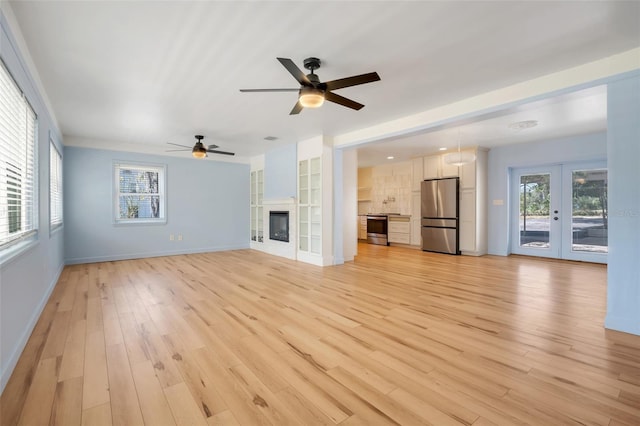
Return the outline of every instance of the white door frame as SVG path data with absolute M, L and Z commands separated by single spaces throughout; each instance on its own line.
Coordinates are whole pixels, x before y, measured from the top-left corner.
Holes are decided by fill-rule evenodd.
M 561 223 L 559 214 L 553 214 L 554 210 L 559 212 L 562 206 L 561 199 L 561 165 L 548 165 L 548 166 L 517 168 L 512 169 L 511 184 L 512 191 L 511 198 L 511 253 L 516 254 L 544 257 L 556 258 L 560 258 L 561 254 Z M 520 177 L 534 174 L 550 174 L 550 204 L 549 231 L 549 247 L 526 247 L 520 245 L 519 201 Z M 554 217 L 559 218 L 554 221 Z
M 510 253 L 523 255 L 602 263 L 607 263 L 607 254 L 573 250 L 573 208 L 572 204 L 573 200 L 572 186 L 573 172 L 577 170 L 606 169 L 606 161 L 591 161 L 587 162 L 576 162 L 535 167 L 511 168 L 510 225 Z M 519 192 L 521 175 L 550 174 L 550 193 L 551 201 L 550 210 L 549 247 L 524 247 L 520 245 L 519 205 L 520 196 Z

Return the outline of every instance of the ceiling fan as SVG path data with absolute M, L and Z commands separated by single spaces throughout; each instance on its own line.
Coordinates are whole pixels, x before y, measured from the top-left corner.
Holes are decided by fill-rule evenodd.
M 235 156 L 235 153 L 216 150 L 218 147 L 218 145 L 209 145 L 205 147 L 202 141 L 205 137 L 201 135 L 194 135 L 197 141 L 193 147 L 193 148 L 183 145 L 168 142 L 168 144 L 182 147 L 187 149 L 180 149 L 168 150 L 165 152 L 169 152 L 184 151 L 191 150 L 194 157 L 199 159 L 207 157 L 207 153 L 210 153 Z
M 339 89 L 381 80 L 379 75 L 375 72 L 324 82 L 320 82 L 319 77 L 313 72 L 320 67 L 321 63 L 320 59 L 313 57 L 304 59 L 304 67 L 311 71 L 306 76 L 303 71 L 299 69 L 291 59 L 285 58 L 277 58 L 278 60 L 300 84 L 300 88 L 296 89 L 240 89 L 241 92 L 280 92 L 299 91 L 299 96 L 298 101 L 290 112 L 290 115 L 299 114 L 303 108 L 317 108 L 321 106 L 325 100 L 336 103 L 355 110 L 360 110 L 364 105 L 334 93 L 331 91 Z

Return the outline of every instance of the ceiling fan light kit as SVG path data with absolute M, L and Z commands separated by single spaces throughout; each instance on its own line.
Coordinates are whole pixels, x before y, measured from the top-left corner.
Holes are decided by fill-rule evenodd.
M 167 152 L 181 151 L 185 151 L 190 150 L 194 158 L 201 159 L 208 157 L 207 153 L 212 153 L 217 154 L 228 155 L 232 156 L 236 154 L 235 153 L 216 150 L 219 147 L 216 145 L 210 145 L 206 148 L 202 142 L 204 135 L 195 135 L 196 142 L 193 148 L 183 145 L 168 142 L 168 144 L 178 146 L 184 148 L 182 149 L 168 150 Z
M 313 57 L 309 57 L 304 60 L 304 67 L 311 72 L 305 75 L 303 71 L 299 69 L 291 59 L 287 58 L 277 58 L 278 60 L 297 81 L 300 85 L 299 89 L 240 89 L 240 92 L 282 92 L 299 91 L 298 100 L 291 111 L 289 115 L 295 115 L 300 113 L 303 108 L 317 108 L 323 105 L 325 100 L 356 110 L 360 110 L 364 105 L 340 95 L 333 93 L 333 90 L 369 83 L 380 80 L 379 75 L 375 72 L 324 82 L 320 81 L 318 76 L 313 72 L 320 67 L 321 63 L 320 59 Z
M 321 107 L 325 100 L 324 92 L 318 89 L 311 87 L 305 87 L 300 89 L 299 97 L 299 101 L 302 106 L 306 108 L 316 108 Z
M 192 156 L 199 159 L 205 158 L 207 156 L 206 149 L 201 142 L 197 142 L 193 148 L 192 151 Z

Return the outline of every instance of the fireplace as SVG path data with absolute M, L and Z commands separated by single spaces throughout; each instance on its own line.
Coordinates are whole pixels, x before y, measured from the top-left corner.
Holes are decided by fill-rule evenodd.
M 285 242 L 289 242 L 289 211 L 269 211 L 269 238 L 273 240 Z

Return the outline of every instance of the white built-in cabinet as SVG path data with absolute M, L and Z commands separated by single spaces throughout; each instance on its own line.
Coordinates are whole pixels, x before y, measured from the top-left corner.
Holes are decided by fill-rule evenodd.
M 398 216 L 394 215 L 388 217 L 388 242 L 390 243 L 411 244 L 411 216 Z
M 322 253 L 322 166 L 320 157 L 316 157 L 310 159 L 300 160 L 298 166 L 298 251 L 305 252 L 321 255 Z
M 423 157 L 423 179 L 432 179 L 454 177 L 459 177 L 459 168 L 460 167 L 448 164 L 444 160 L 444 153 L 439 155 L 432 155 Z
M 421 234 L 421 195 L 420 190 L 412 192 L 412 202 L 411 225 L 411 245 L 420 246 L 422 245 Z
M 250 230 L 251 242 L 261 243 L 264 241 L 263 206 L 264 182 L 264 170 L 259 170 L 251 171 L 250 176 L 250 199 L 251 219 Z
M 476 161 L 460 166 L 449 165 L 444 160 L 445 154 L 437 154 L 412 159 L 412 207 L 411 230 L 411 244 L 421 246 L 421 197 L 420 192 L 423 179 L 432 179 L 454 177 L 460 177 L 460 191 L 459 198 L 460 216 L 459 220 L 460 228 L 459 239 L 461 253 L 469 255 L 481 255 L 486 254 L 487 248 L 486 224 L 487 172 L 487 150 L 475 147 Z
M 487 150 L 478 148 L 474 152 L 476 156 L 476 161 L 460 166 L 460 216 L 459 220 L 460 232 L 459 239 L 461 253 L 469 255 L 484 255 L 487 251 L 487 157 Z
M 367 216 L 365 215 L 359 215 L 358 218 L 357 226 L 358 232 L 358 239 L 361 240 L 366 240 L 367 238 Z
M 421 183 L 424 179 L 423 174 L 423 157 L 419 157 L 417 158 L 413 158 L 411 163 L 412 165 L 412 192 L 421 191 Z

